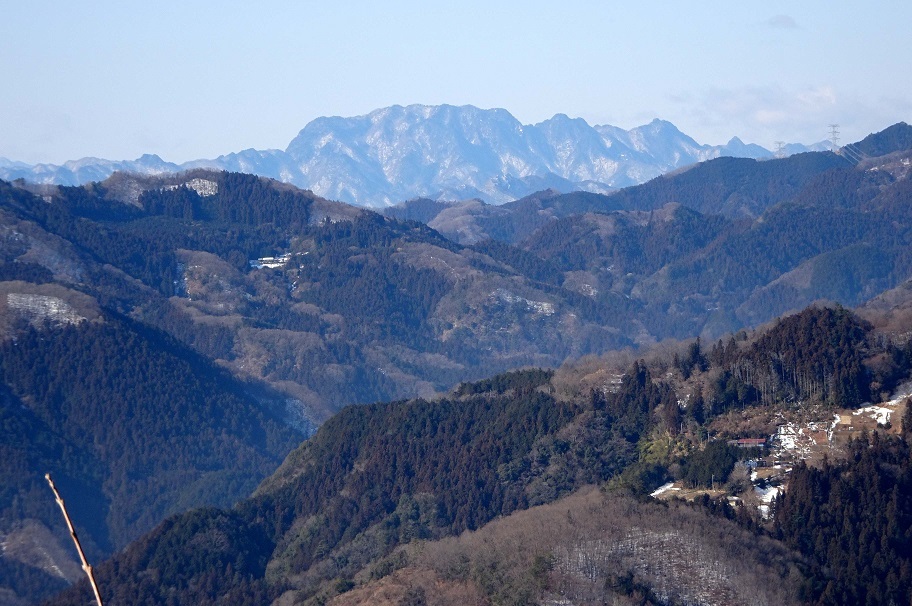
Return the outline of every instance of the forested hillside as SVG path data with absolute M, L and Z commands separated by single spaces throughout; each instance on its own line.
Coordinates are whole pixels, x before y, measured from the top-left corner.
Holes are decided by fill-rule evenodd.
M 810 308 L 765 330 L 703 347 L 698 340 L 675 352 L 655 352 L 619 373 L 609 360 L 566 367 L 556 372 L 522 371 L 462 385 L 446 397 L 346 408 L 331 419 L 246 501 L 231 510 L 202 510 L 169 520 L 97 571 L 111 603 L 162 604 L 263 604 L 369 603 L 378 590 L 435 605 L 456 594 L 499 604 L 541 604 L 563 592 L 584 602 L 617 599 L 624 603 L 725 603 L 759 595 L 785 603 L 875 603 L 884 596 L 908 595 L 909 521 L 898 512 L 912 494 L 899 463 L 907 449 L 905 433 L 866 437 L 830 451 L 836 463 L 824 462 L 818 471 L 799 466 L 770 519 L 749 504 L 736 469 L 757 454 L 726 443 L 745 429 L 734 429 L 736 419 L 792 418 L 856 408 L 875 383 L 886 393 L 910 377 L 910 351 L 843 308 Z M 870 532 L 891 542 L 892 555 L 869 564 L 883 582 L 853 572 L 867 556 L 865 534 L 839 558 L 831 546 L 852 530 L 824 522 L 831 515 L 871 522 Z M 698 489 L 691 505 L 637 502 L 670 478 Z M 837 477 L 848 481 L 856 464 L 881 470 L 864 480 L 865 498 L 844 499 L 856 488 L 836 489 Z M 54 600 L 51 604 L 80 604 L 88 590 L 82 583 Z M 596 499 L 585 486 L 607 487 Z M 517 513 L 552 502 L 554 507 Z M 853 513 L 829 513 L 852 505 Z M 553 524 L 565 530 L 541 534 Z M 747 369 L 766 369 L 777 379 Z
M 909 238 L 908 125 L 898 125 L 864 141 L 873 156 L 858 166 L 827 152 L 767 161 L 720 159 L 608 196 L 546 192 L 499 207 L 412 201 L 395 216 L 430 220 L 442 232 L 320 199 L 310 193 L 253 176 L 201 171 L 163 178 L 118 175 L 104 183 L 75 188 L 3 185 L 4 256 L 0 277 L 67 284 L 93 295 L 100 303 L 158 327 L 239 375 L 263 380 L 300 402 L 301 413 L 317 423 L 345 404 L 432 394 L 457 382 L 525 365 L 554 366 L 566 359 L 632 345 L 647 345 L 665 338 L 717 337 L 822 299 L 854 306 L 912 277 Z M 480 213 L 467 224 L 459 216 L 459 208 Z M 733 205 L 747 205 L 751 212 L 733 212 Z M 455 232 L 443 224 L 452 218 Z
M 205 504 L 227 507 L 248 494 L 306 434 L 290 429 L 286 423 L 283 398 L 261 387 L 246 386 L 164 334 L 108 313 L 91 320 L 84 319 L 70 324 L 27 326 L 0 344 L 0 477 L 0 533 L 11 547 L 0 560 L 0 584 L 20 594 L 35 596 L 59 586 L 60 569 L 72 566 L 66 530 L 44 480 L 44 473 L 53 473 L 78 524 L 89 555 L 98 560 L 146 532 L 169 515 Z M 77 579 L 69 572 L 63 582 Z M 49 548 L 55 556 L 41 556 Z M 60 559 L 56 545 L 64 546 Z
M 474 201 L 433 207 L 415 200 L 386 213 L 416 217 L 453 239 L 517 265 L 525 273 L 576 291 L 594 301 L 620 295 L 628 297 L 636 310 L 632 317 L 643 323 L 643 336 L 684 338 L 697 334 L 710 338 L 764 321 L 822 299 L 855 306 L 909 278 L 909 148 L 912 126 L 898 124 L 857 144 L 868 156 L 858 166 L 846 157 L 829 153 L 802 154 L 779 160 L 717 159 L 610 195 L 541 193 L 497 208 Z
M 254 604 L 284 593 L 289 603 L 325 600 L 353 586 L 366 587 L 416 535 L 432 541 L 483 527 L 493 519 L 564 498 L 592 484 L 642 495 L 672 479 L 685 491 L 715 491 L 720 480 L 755 513 L 730 515 L 749 532 L 774 532 L 758 507 L 774 513 L 773 495 L 786 480 L 754 489 L 747 465 L 728 441 L 773 434 L 829 441 L 826 416 L 857 440 L 853 411 L 866 400 L 891 402 L 910 371 L 906 312 L 869 325 L 841 307 L 815 307 L 754 335 L 742 331 L 823 298 L 854 306 L 876 295 L 899 299 L 912 273 L 908 126 L 899 125 L 862 142 L 870 157 L 855 166 L 845 157 L 815 153 L 782 161 L 710 163 L 613 196 L 542 193 L 493 212 L 470 202 L 477 219 L 463 224 L 474 239 L 456 242 L 420 222 L 388 218 L 250 175 L 201 171 L 165 177 L 116 176 L 104 183 L 70 188 L 0 182 L 0 345 L 9 486 L 6 492 L 3 571 L 11 586 L 34 595 L 59 588 L 48 562 L 71 561 L 47 529 L 57 514 L 41 499 L 43 466 L 65 455 L 60 481 L 81 516 L 93 511 L 85 533 L 93 555 L 107 554 L 167 516 L 205 503 L 216 506 L 152 531 L 107 571 L 110 589 L 131 603 L 231 601 Z M 794 573 L 801 600 L 821 597 L 832 573 L 820 555 L 792 546 L 814 565 Z M 327 425 L 238 508 L 227 510 L 319 423 Z M 649 575 L 613 579 L 626 593 L 661 601 Z M 437 218 L 464 207 L 415 201 L 404 217 Z M 581 357 L 559 370 L 497 375 L 515 367 L 554 368 Z M 35 554 L 38 543 L 55 545 L 45 560 Z M 64 565 L 58 578 L 78 579 L 78 571 Z M 163 565 L 162 580 L 138 570 Z M 480 579 L 462 573 L 462 582 L 489 588 Z
M 650 334 L 683 338 L 696 333 L 711 338 L 744 326 L 753 326 L 820 299 L 855 306 L 904 281 L 910 273 L 908 195 L 908 151 L 868 160 L 855 168 L 843 158 L 810 153 L 780 161 L 758 162 L 747 160 L 721 159 L 609 196 L 610 203 L 625 207 L 652 209 L 649 213 L 623 211 L 583 214 L 552 220 L 516 246 L 550 261 L 566 276 L 565 285 L 598 298 L 601 293 L 623 293 L 642 305 L 637 314 Z M 722 211 L 717 207 L 735 199 L 761 201 L 756 219 L 731 219 L 705 213 Z M 898 134 L 910 128 L 903 125 L 885 131 L 880 151 L 893 150 L 905 140 Z M 739 170 L 722 170 L 724 164 L 739 164 Z M 739 194 L 730 187 L 749 188 Z M 876 150 L 874 135 L 868 145 Z
M 298 400 L 302 414 L 314 422 L 320 422 L 344 404 L 369 402 L 412 394 L 431 394 L 460 380 L 531 363 L 554 365 L 566 358 L 633 342 L 617 318 L 627 317 L 629 306 L 622 297 L 593 302 L 554 283 L 542 284 L 501 261 L 453 243 L 420 224 L 397 222 L 250 176 L 199 172 L 168 180 L 123 177 L 83 188 L 35 189 L 45 199 L 16 186 L 2 186 L 5 238 L 3 270 L 9 277 L 44 283 L 53 281 L 83 290 L 103 304 L 165 330 L 203 355 L 219 361 L 238 374 L 263 380 Z
M 898 437 L 866 436 L 852 444 L 847 461 L 827 462 L 821 469 L 801 465 L 794 471 L 788 490 L 778 506 L 776 535 L 792 548 L 807 556 L 821 571 L 814 579 L 821 604 L 876 604 L 903 603 L 912 595 L 912 471 L 910 467 L 909 431 L 905 430 L 912 417 L 903 418 L 904 436 Z
M 617 211 L 654 211 L 670 204 L 680 204 L 704 215 L 720 215 L 733 220 L 756 218 L 775 205 L 790 200 L 819 176 L 830 171 L 850 169 L 852 163 L 834 153 L 802 153 L 785 159 L 758 161 L 744 158 L 718 158 L 652 179 L 646 183 L 607 194 L 584 192 L 561 193 L 554 190 L 545 190 L 502 205 L 489 205 L 477 200 L 445 202 L 422 199 L 411 200 L 383 210 L 387 216 L 418 221 L 427 224 L 455 241 L 470 244 L 489 239 L 518 245 L 541 228 L 555 220 L 590 213 L 607 213 Z M 884 132 L 883 136 L 873 135 L 865 146 L 875 158 L 908 149 L 910 126 L 898 125 Z

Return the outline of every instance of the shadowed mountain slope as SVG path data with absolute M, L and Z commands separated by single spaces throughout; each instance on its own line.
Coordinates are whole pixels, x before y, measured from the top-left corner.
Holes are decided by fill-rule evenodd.
M 0 342 L 0 473 L 3 489 L 0 495 L 0 535 L 9 547 L 0 558 L 0 585 L 33 599 L 81 577 L 64 523 L 43 477 L 50 472 L 63 493 L 89 556 L 98 561 L 158 524 L 164 517 L 206 504 L 228 507 L 247 495 L 306 434 L 287 427 L 284 397 L 260 386 L 245 385 L 162 333 L 108 313 L 78 311 L 77 293 L 33 294 L 25 283 L 1 283 L 7 293 L 5 311 L 13 317 L 12 337 Z M 54 305 L 58 309 L 54 315 L 40 314 Z
M 852 442 L 840 470 L 878 466 L 879 482 L 863 481 L 870 494 L 849 517 L 894 546 L 890 561 L 871 564 L 888 582 L 850 575 L 865 559 L 865 540 L 841 555 L 832 550 L 842 531 L 815 522 L 828 511 L 812 494 L 838 502 L 838 494 L 814 493 L 815 476 L 799 472 L 801 494 L 786 493 L 783 511 L 800 514 L 768 521 L 754 508 L 730 503 L 724 496 L 741 493 L 734 470 L 737 461 L 758 456 L 727 443 L 732 419 L 820 414 L 825 419 L 843 407 L 858 408 L 875 387 L 889 393 L 910 375 L 909 345 L 899 346 L 846 309 L 816 307 L 781 320 L 764 330 L 703 349 L 697 340 L 670 357 L 656 352 L 620 373 L 606 359 L 596 389 L 586 389 L 589 364 L 559 372 L 528 370 L 463 384 L 445 397 L 346 408 L 327 422 L 245 501 L 231 510 L 203 509 L 168 520 L 97 571 L 110 600 L 146 604 L 270 604 L 363 603 L 371 596 L 421 587 L 427 604 L 458 595 L 509 603 L 509 596 L 522 596 L 522 603 L 545 604 L 569 593 L 584 601 L 616 597 L 623 603 L 697 602 L 722 605 L 752 594 L 787 603 L 847 603 L 826 586 L 850 588 L 852 595 L 896 595 L 910 586 L 901 573 L 908 562 L 909 521 L 899 508 L 882 504 L 909 500 L 907 434 L 881 427 L 868 459 L 855 457 Z M 637 502 L 671 477 L 700 489 L 693 505 Z M 84 582 L 53 599 L 50 604 L 78 604 L 86 598 Z M 842 476 L 847 490 L 856 490 L 851 471 Z M 609 484 L 604 495 L 586 487 Z M 804 534 L 792 535 L 787 529 L 797 525 Z

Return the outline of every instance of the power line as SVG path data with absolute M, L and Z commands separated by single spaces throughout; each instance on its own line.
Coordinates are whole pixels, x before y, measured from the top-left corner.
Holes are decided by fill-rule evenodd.
M 841 153 L 845 156 L 851 160 L 856 164 L 860 163 L 868 157 L 865 154 L 855 146 L 852 144 L 847 144 L 840 149 Z
M 832 151 L 837 155 L 843 158 L 851 164 L 856 165 L 867 159 L 867 155 L 853 144 L 848 144 L 844 146 L 839 145 L 840 134 L 839 129 L 839 124 L 829 124 L 828 127 L 830 130 L 830 140 L 832 147 Z

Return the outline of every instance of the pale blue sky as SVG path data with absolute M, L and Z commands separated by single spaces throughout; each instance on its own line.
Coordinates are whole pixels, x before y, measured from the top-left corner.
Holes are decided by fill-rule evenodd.
M 465 104 L 506 109 L 524 123 L 537 123 L 559 113 L 629 129 L 660 116 L 703 143 L 720 144 L 734 136 L 769 147 L 776 141 L 811 143 L 827 138 L 827 124 L 840 123 L 844 143 L 912 117 L 908 28 L 912 20 L 912 4 L 908 0 L 860 3 L 752 1 L 734 2 L 482 2 L 474 0 L 446 3 L 393 0 L 385 2 L 224 2 L 99 0 L 90 3 L 5 0 L 0 23 L 0 156 L 28 162 L 61 162 L 86 156 L 129 160 L 153 152 L 174 163 L 252 148 L 284 148 L 307 122 L 322 115 L 356 116 L 391 104 Z

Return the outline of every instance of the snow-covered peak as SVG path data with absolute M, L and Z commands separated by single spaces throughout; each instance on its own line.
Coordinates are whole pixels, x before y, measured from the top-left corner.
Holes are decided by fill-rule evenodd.
M 444 198 L 458 196 L 480 197 L 489 202 L 498 203 L 520 198 L 546 186 L 603 192 L 640 183 L 670 170 L 723 155 L 759 158 L 773 155 L 759 146 L 746 144 L 736 137 L 723 146 L 700 145 L 673 124 L 659 119 L 629 130 L 609 125 L 590 126 L 585 120 L 560 113 L 538 124 L 524 125 L 504 109 L 482 109 L 471 105 L 395 105 L 353 117 L 320 117 L 307 124 L 284 150 L 247 150 L 176 165 L 149 153 L 133 161 L 112 161 L 87 157 L 64 164 L 31 166 L 0 158 L 0 178 L 10 180 L 20 178 L 39 183 L 77 184 L 106 178 L 115 171 L 158 174 L 202 167 L 258 174 L 309 189 L 322 196 L 364 206 L 385 206 L 416 197 Z M 805 149 L 788 146 L 789 153 Z

